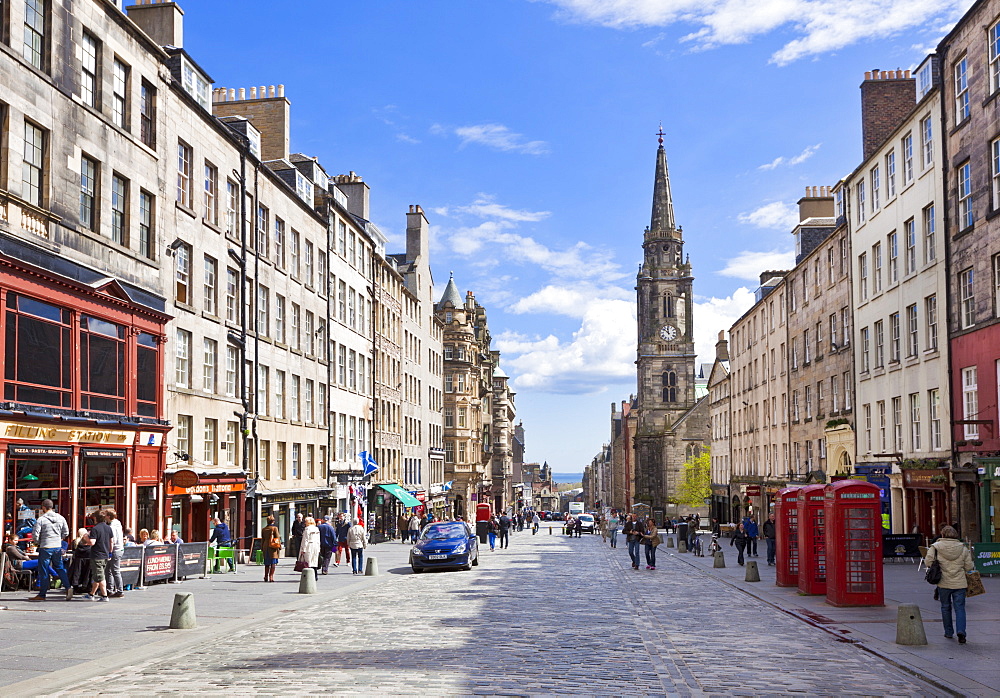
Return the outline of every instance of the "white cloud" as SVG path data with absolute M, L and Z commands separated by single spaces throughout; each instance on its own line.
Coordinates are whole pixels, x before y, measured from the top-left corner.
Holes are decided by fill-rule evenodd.
M 547 313 L 579 318 L 585 317 L 589 307 L 595 303 L 610 300 L 623 300 L 634 303 L 634 293 L 615 286 L 599 288 L 592 285 L 575 283 L 571 286 L 565 286 L 550 284 L 537 291 L 515 301 L 504 310 L 511 314 L 543 314 Z
M 715 356 L 715 346 L 720 331 L 728 332 L 733 323 L 745 313 L 754 303 L 754 292 L 744 286 L 734 290 L 733 295 L 723 298 L 696 299 L 693 311 L 694 315 L 694 330 L 695 348 L 699 363 L 711 363 Z
M 543 155 L 549 152 L 548 144 L 544 141 L 538 140 L 529 140 L 521 134 L 513 132 L 506 125 L 491 123 L 454 127 L 447 127 L 440 124 L 435 124 L 430 128 L 431 133 L 441 135 L 452 134 L 460 138 L 462 146 L 472 143 L 486 146 L 495 150 L 506 152 L 513 152 L 531 155 Z
M 503 364 L 511 374 L 516 376 L 514 383 L 515 389 L 565 394 L 583 395 L 602 392 L 613 386 L 635 384 L 635 303 L 631 301 L 604 298 L 591 300 L 583 309 L 580 328 L 566 342 L 553 335 L 532 338 L 514 333 L 502 333 L 494 338 L 496 347 L 501 351 Z
M 806 148 L 798 155 L 788 158 L 780 156 L 768 163 L 759 166 L 758 169 L 763 170 L 772 170 L 780 166 L 796 166 L 808 160 L 819 148 L 821 144 L 817 144 Z
M 422 142 L 420 140 L 410 136 L 405 133 L 400 132 L 400 133 L 395 134 L 395 137 L 398 141 L 409 144 L 419 144 Z
M 859 42 L 890 37 L 906 31 L 955 21 L 972 4 L 972 0 L 753 0 L 717 0 L 711 3 L 700 0 L 535 0 L 557 5 L 562 16 L 573 20 L 599 24 L 615 28 L 662 27 L 677 24 L 695 27 L 680 40 L 689 43 L 698 51 L 724 45 L 741 44 L 771 33 L 795 36 L 772 55 L 771 62 L 781 65 L 806 57 L 831 52 Z
M 793 204 L 779 201 L 766 204 L 750 212 L 739 214 L 738 218 L 739 222 L 753 225 L 760 228 L 775 229 L 789 231 L 799 223 L 799 214 L 798 207 Z
M 726 266 L 718 272 L 720 275 L 750 281 L 758 281 L 760 273 L 767 270 L 787 270 L 793 268 L 795 255 L 792 251 L 783 252 L 775 250 L 767 252 L 742 251 L 736 256 L 727 260 Z
M 495 197 L 487 194 L 479 194 L 476 200 L 471 204 L 444 210 L 450 213 L 467 214 L 483 218 L 496 218 L 516 222 L 537 222 L 543 220 L 552 214 L 548 211 L 532 211 L 512 209 L 495 201 Z

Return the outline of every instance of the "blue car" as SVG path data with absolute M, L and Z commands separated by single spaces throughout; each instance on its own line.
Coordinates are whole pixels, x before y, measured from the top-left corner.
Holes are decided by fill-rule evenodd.
M 422 530 L 416 543 L 410 551 L 409 562 L 414 573 L 419 573 L 427 569 L 442 568 L 461 568 L 467 570 L 479 564 L 477 537 L 464 522 L 436 522 L 428 525 Z

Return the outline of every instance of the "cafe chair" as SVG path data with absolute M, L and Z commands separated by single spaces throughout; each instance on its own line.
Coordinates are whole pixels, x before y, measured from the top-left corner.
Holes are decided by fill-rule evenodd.
M 4 578 L 0 582 L 0 591 L 2 591 L 7 582 L 8 578 L 14 579 L 14 590 L 21 588 L 23 579 L 25 588 L 30 590 L 32 581 L 32 572 L 28 570 L 15 569 L 11 564 L 6 553 L 0 553 L 0 572 L 1 570 Z

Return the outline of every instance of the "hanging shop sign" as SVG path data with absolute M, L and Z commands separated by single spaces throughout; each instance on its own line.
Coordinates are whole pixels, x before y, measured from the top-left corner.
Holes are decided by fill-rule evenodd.
M 745 495 L 749 497 L 755 497 L 760 496 L 761 490 L 761 485 L 747 485 Z
M 171 483 L 173 487 L 184 489 L 194 487 L 200 484 L 200 479 L 198 475 L 195 471 L 188 469 L 184 469 L 176 472 L 171 475 Z

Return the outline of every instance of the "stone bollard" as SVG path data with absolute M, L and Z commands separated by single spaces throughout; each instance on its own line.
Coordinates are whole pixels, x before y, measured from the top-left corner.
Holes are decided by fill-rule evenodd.
M 674 538 L 670 537 L 667 537 L 666 542 L 667 547 L 669 548 L 673 548 L 675 547 Z
M 745 580 L 747 582 L 759 582 L 761 581 L 758 568 L 756 561 L 747 561 L 746 565 Z
M 365 561 L 365 576 L 379 576 L 377 558 L 372 556 L 368 556 Z
M 896 644 L 905 645 L 927 645 L 927 639 L 919 607 L 915 604 L 899 604 L 897 612 Z
M 186 593 L 176 593 L 174 599 L 169 627 L 172 629 L 192 629 L 197 627 L 195 607 L 193 593 L 188 592 Z
M 724 554 L 721 550 L 714 553 L 714 559 L 713 568 L 725 568 L 726 566 L 724 560 Z
M 685 553 L 687 552 L 687 548 L 686 543 L 684 540 L 678 540 L 677 547 L 678 545 L 678 552 L 681 553 Z
M 316 575 L 315 570 L 311 568 L 306 568 L 301 571 L 298 593 L 303 594 L 314 594 L 317 592 Z

